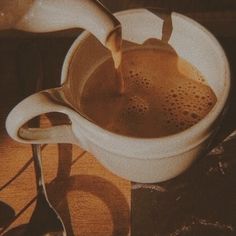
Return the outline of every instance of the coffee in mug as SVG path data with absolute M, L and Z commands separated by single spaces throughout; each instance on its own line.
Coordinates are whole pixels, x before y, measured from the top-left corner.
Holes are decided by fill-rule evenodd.
M 117 78 L 117 68 L 111 57 L 101 62 L 94 70 L 89 77 L 83 89 L 81 101 L 81 110 L 87 116 L 96 124 L 112 132 L 128 136 L 144 138 L 152 138 L 166 136 L 180 132 L 192 126 L 206 116 L 215 104 L 217 100 L 216 95 L 205 81 L 203 76 L 199 70 L 184 59 L 180 58 L 172 48 L 163 42 L 159 41 L 158 43 L 139 46 L 134 47 L 123 52 L 122 59 L 122 63 L 118 69 L 122 71 L 122 75 L 124 82 L 124 90 L 122 94 L 117 93 L 118 89 Z

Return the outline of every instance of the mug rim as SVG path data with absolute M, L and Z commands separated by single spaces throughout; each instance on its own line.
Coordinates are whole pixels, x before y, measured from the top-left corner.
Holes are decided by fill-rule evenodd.
M 78 113 L 78 117 L 86 126 L 86 129 L 92 130 L 95 129 L 101 133 L 117 139 L 122 139 L 123 141 L 149 143 L 161 141 L 162 142 L 172 142 L 177 139 L 183 139 L 195 137 L 196 133 L 199 133 L 200 131 L 204 131 L 204 128 L 213 123 L 217 119 L 224 109 L 228 98 L 231 85 L 231 78 L 229 64 L 228 60 L 224 51 L 222 47 L 214 35 L 203 26 L 196 21 L 185 15 L 175 12 L 170 12 L 171 16 L 179 17 L 179 18 L 190 23 L 195 27 L 202 31 L 210 39 L 212 44 L 214 44 L 220 54 L 224 64 L 225 73 L 224 78 L 224 87 L 222 95 L 220 99 L 218 98 L 216 103 L 209 113 L 202 119 L 194 125 L 184 130 L 170 135 L 159 137 L 150 138 L 144 137 L 136 137 L 119 134 L 112 132 L 101 127 L 88 120 L 82 116 Z M 92 34 L 85 30 L 75 40 L 68 51 L 64 60 L 62 69 L 61 78 L 61 86 L 66 80 L 68 75 L 69 69 L 70 64 L 74 54 L 79 47 L 82 42 L 88 38 Z M 120 11 L 113 14 L 118 18 L 123 15 L 132 14 L 136 14 L 140 12 L 144 12 L 148 11 L 153 14 L 153 13 L 149 11 L 149 8 L 137 8 Z M 188 146 L 187 150 L 191 149 L 192 147 L 197 145 L 209 137 L 211 133 L 204 137 L 198 140 L 198 142 L 192 145 Z

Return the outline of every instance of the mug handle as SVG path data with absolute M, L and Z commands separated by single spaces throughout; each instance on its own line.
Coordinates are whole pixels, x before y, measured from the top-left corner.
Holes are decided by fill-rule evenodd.
M 26 98 L 12 109 L 7 118 L 6 123 L 6 128 L 9 135 L 14 139 L 22 143 L 38 144 L 53 143 L 67 143 L 78 144 L 78 140 L 73 133 L 71 124 L 60 125 L 47 128 L 26 128 L 22 126 L 33 118 L 44 113 L 55 112 L 63 113 L 70 116 L 74 113 L 78 114 L 70 108 L 60 104 L 55 101 L 51 98 L 50 94 L 53 89 L 49 89 L 32 95 Z

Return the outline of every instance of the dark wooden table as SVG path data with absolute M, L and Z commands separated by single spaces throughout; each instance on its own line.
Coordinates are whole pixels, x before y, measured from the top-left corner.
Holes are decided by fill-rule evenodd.
M 159 184 L 144 184 L 130 183 L 112 174 L 104 168 L 88 153 L 79 148 L 68 144 L 56 145 L 48 145 L 43 147 L 43 162 L 49 197 L 53 204 L 60 213 L 65 223 L 69 236 L 78 235 L 99 235 L 170 236 L 185 235 L 192 236 L 196 235 L 231 236 L 236 235 L 236 140 L 232 139 L 220 146 L 214 152 L 198 161 L 192 168 L 182 175 L 172 180 Z M 28 221 L 34 207 L 36 194 L 35 189 L 31 149 L 30 145 L 22 145 L 11 140 L 5 130 L 5 118 L 13 106 L 35 90 L 35 81 L 42 79 L 41 88 L 47 88 L 54 87 L 59 85 L 60 72 L 64 57 L 71 44 L 78 34 L 79 30 L 71 30 L 50 34 L 38 35 L 12 31 L 0 32 L 0 69 L 1 73 L 0 88 L 0 235 L 20 235 L 20 231 Z M 147 0 L 121 0 L 117 1 L 103 0 L 104 4 L 113 11 L 121 10 L 136 7 L 157 7 L 182 12 L 200 22 L 216 35 L 226 52 L 231 66 L 233 86 L 229 106 L 229 110 L 218 135 L 215 141 L 215 145 L 236 128 L 236 116 L 235 105 L 236 99 L 234 78 L 236 67 L 236 4 L 235 0 L 215 1 L 185 0 L 181 1 Z M 47 125 L 51 122 L 64 122 L 67 118 L 56 116 L 57 120 L 51 116 L 42 116 L 40 122 Z

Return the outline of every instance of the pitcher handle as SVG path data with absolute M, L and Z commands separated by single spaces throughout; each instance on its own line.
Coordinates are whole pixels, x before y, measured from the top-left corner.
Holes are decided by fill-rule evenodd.
M 15 29 L 32 32 L 48 32 L 61 30 L 71 28 L 82 28 L 87 30 L 96 36 L 101 43 L 106 46 L 107 38 L 118 28 L 120 28 L 120 23 L 99 1 L 95 0 L 23 0 L 25 1 L 17 0 L 0 0 L 0 29 Z
M 31 143 L 35 144 L 54 143 L 67 143 L 78 144 L 78 141 L 75 136 L 72 130 L 72 126 L 69 124 L 55 126 L 48 128 L 26 128 L 22 126 L 33 118 L 37 116 L 45 113 L 54 112 L 58 112 L 63 113 L 71 117 L 75 111 L 66 106 L 56 102 L 50 96 L 50 92 L 52 90 L 46 90 L 32 95 L 26 98 L 12 109 L 7 118 L 6 123 L 6 128 L 9 135 L 14 139 L 22 143 Z

